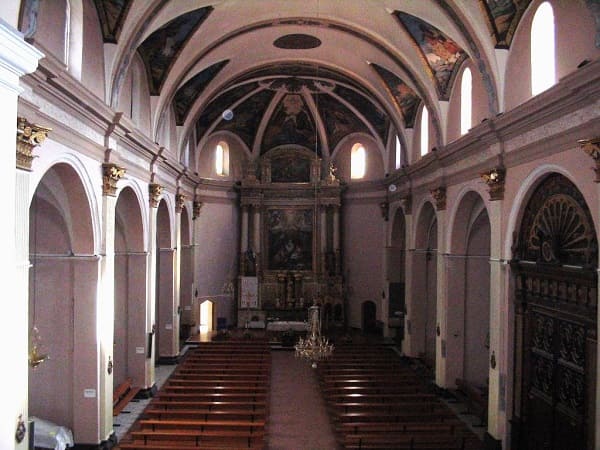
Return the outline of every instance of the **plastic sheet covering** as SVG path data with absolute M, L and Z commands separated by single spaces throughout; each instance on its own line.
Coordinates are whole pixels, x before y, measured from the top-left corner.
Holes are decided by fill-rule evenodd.
M 73 435 L 71 430 L 67 428 L 39 418 L 38 417 L 30 416 L 31 421 L 35 422 L 34 431 L 34 447 L 39 448 L 59 450 L 64 450 L 70 447 L 74 446 Z

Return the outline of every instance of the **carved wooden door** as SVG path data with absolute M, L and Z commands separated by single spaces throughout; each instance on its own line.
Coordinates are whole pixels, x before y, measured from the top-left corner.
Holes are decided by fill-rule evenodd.
M 515 358 L 515 382 L 513 424 L 514 448 L 531 450 L 584 450 L 593 448 L 596 374 L 597 242 L 591 216 L 580 192 L 563 176 L 555 174 L 548 177 L 534 192 L 524 215 L 516 247 L 512 268 L 516 275 Z

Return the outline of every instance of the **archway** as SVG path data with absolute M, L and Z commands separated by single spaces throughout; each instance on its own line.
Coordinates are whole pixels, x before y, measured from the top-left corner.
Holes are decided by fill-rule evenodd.
M 61 163 L 50 168 L 44 175 L 34 193 L 30 207 L 29 238 L 30 260 L 32 264 L 29 277 L 29 329 L 38 328 L 41 341 L 40 352 L 49 354 L 50 358 L 38 366 L 30 369 L 28 388 L 28 407 L 30 415 L 39 417 L 69 428 L 73 430 L 75 442 L 93 442 L 97 439 L 99 419 L 98 390 L 89 388 L 99 386 L 98 366 L 99 350 L 97 322 L 98 258 L 94 255 L 95 251 L 90 203 L 81 180 L 71 165 Z
M 435 367 L 436 349 L 437 305 L 437 220 L 433 206 L 427 202 L 422 208 L 416 228 L 415 247 L 413 258 L 413 291 L 410 318 L 411 324 L 410 331 L 414 340 L 413 349 L 418 355 L 423 357 L 424 363 L 431 368 Z
M 372 301 L 365 301 L 362 305 L 362 329 L 363 333 L 370 334 L 374 334 L 378 332 L 377 321 L 377 308 L 376 304 Z
M 193 248 L 191 244 L 189 215 L 186 207 L 182 208 L 180 222 L 181 231 L 180 254 L 180 287 L 179 291 L 180 295 L 179 303 L 181 308 L 180 327 L 180 338 L 183 343 L 188 339 L 197 327 L 196 319 L 193 314 Z
M 206 300 L 200 304 L 200 323 L 199 330 L 201 334 L 204 333 L 208 334 L 214 330 L 214 302 L 210 300 Z
M 163 198 L 159 204 L 157 214 L 156 253 L 156 301 L 155 305 L 156 329 L 156 359 L 169 362 L 178 354 L 179 349 L 174 335 L 176 328 L 174 322 L 176 317 L 174 288 L 175 276 L 175 252 L 173 245 L 170 215 L 166 202 Z
M 399 208 L 394 215 L 391 237 L 390 247 L 388 248 L 387 263 L 387 276 L 389 284 L 388 290 L 389 294 L 389 327 L 395 329 L 395 336 L 397 343 L 401 344 L 404 332 L 404 317 L 406 313 L 405 293 L 406 289 L 405 285 L 406 275 L 406 225 L 403 210 Z
M 514 372 L 513 423 L 514 449 L 555 450 L 570 448 L 594 449 L 594 413 L 596 386 L 597 310 L 597 239 L 594 224 L 588 207 L 582 195 L 572 182 L 562 175 L 554 173 L 545 177 L 534 190 L 523 212 L 511 265 L 515 278 L 515 368 Z
M 114 342 L 113 355 L 114 361 L 113 380 L 113 389 L 117 389 L 127 378 L 131 378 L 134 386 L 145 386 L 145 361 L 146 355 L 145 348 L 146 312 L 146 279 L 147 257 L 144 247 L 142 215 L 138 199 L 134 192 L 131 188 L 123 188 L 117 200 L 115 215 L 115 236 L 114 285 L 115 297 L 114 320 Z

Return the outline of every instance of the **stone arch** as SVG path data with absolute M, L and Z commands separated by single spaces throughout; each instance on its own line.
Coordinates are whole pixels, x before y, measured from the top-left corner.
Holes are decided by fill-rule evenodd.
M 434 368 L 436 355 L 437 299 L 437 217 L 433 205 L 429 202 L 425 202 L 420 209 L 416 223 L 414 240 L 415 244 L 412 256 L 412 297 L 408 306 L 408 320 L 407 325 L 411 343 L 410 353 L 424 358 L 425 364 Z
M 395 337 L 398 343 L 402 341 L 404 329 L 404 317 L 406 313 L 406 300 L 405 296 L 406 288 L 406 221 L 403 209 L 399 207 L 395 211 L 392 221 L 390 236 L 390 242 L 387 252 L 387 278 L 389 283 L 388 290 L 388 297 L 389 327 L 395 330 Z
M 37 328 L 41 339 L 41 352 L 50 354 L 50 358 L 38 367 L 29 370 L 29 413 L 72 428 L 76 442 L 94 442 L 99 432 L 99 392 L 82 404 L 81 395 L 88 387 L 98 385 L 99 376 L 97 368 L 100 355 L 100 348 L 98 340 L 97 317 L 99 259 L 94 253 L 94 232 L 91 203 L 83 180 L 73 166 L 65 163 L 58 163 L 50 167 L 43 175 L 32 196 L 29 217 L 29 247 L 32 266 L 29 277 L 29 320 L 30 330 Z M 30 339 L 35 339 L 35 333 L 30 332 Z
M 453 275 L 448 278 L 447 343 L 448 379 L 453 380 L 457 378 L 466 379 L 471 385 L 486 386 L 487 382 L 489 354 L 490 290 L 490 269 L 489 265 L 491 232 L 489 217 L 483 200 L 479 193 L 469 190 L 461 199 L 456 209 L 451 229 L 450 248 L 447 263 L 447 271 Z
M 145 348 L 146 318 L 147 310 L 146 306 L 147 290 L 146 284 L 147 264 L 148 258 L 145 250 L 144 227 L 140 202 L 132 187 L 126 187 L 120 190 L 116 205 L 115 217 L 114 296 L 114 336 L 113 357 L 114 363 L 113 380 L 114 390 L 128 378 L 132 378 L 132 383 L 137 386 L 145 386 L 145 362 L 146 352 L 138 353 L 135 348 Z

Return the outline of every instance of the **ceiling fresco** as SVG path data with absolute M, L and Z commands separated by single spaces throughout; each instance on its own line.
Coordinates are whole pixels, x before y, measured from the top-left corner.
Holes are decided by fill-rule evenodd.
M 410 128 L 414 127 L 415 120 L 421 100 L 419 96 L 403 81 L 392 72 L 376 64 L 372 63 L 371 65 L 382 79 L 386 85 L 394 100 L 402 114 L 404 121 L 405 127 Z
M 390 122 L 388 115 L 381 109 L 374 104 L 370 99 L 347 87 L 338 85 L 335 89 L 335 92 L 342 98 L 347 101 L 360 112 L 376 131 L 380 139 L 385 142 Z
M 240 105 L 232 110 L 233 115 L 224 115 L 216 129 L 219 130 L 226 130 L 236 134 L 241 138 L 249 149 L 252 150 L 256 134 L 263 117 L 262 113 L 257 115 L 257 111 L 261 112 L 266 110 L 276 92 L 269 90 L 263 90 L 252 96 Z
M 445 35 L 438 29 L 416 17 L 396 10 L 394 14 L 398 20 L 404 27 L 413 39 L 422 54 L 424 61 L 434 79 L 440 100 L 448 100 L 452 81 L 462 62 L 467 56 L 466 52 L 459 47 L 454 41 Z
M 195 126 L 197 141 L 199 141 L 215 122 L 229 109 L 240 100 L 247 95 L 258 88 L 258 83 L 254 82 L 250 83 L 247 83 L 232 89 L 228 90 L 210 102 L 202 111 L 197 121 Z
M 522 15 L 532 1 L 530 0 L 479 0 L 481 6 L 488 18 L 488 24 L 495 39 L 497 48 L 509 48 L 515 31 Z
M 159 95 L 161 88 L 170 68 L 179 55 L 183 47 L 188 40 L 212 11 L 213 7 L 204 7 L 184 14 L 172 20 L 154 32 L 138 47 L 138 51 L 144 62 L 148 76 L 149 87 L 151 95 Z
M 176 93 L 173 101 L 176 121 L 177 126 L 183 125 L 189 111 L 198 97 L 221 70 L 228 64 L 229 60 L 224 60 L 210 66 L 200 72 L 186 82 Z
M 100 23 L 104 42 L 111 43 L 116 43 L 125 19 L 133 0 L 94 0 Z
M 302 95 L 294 93 L 288 93 L 282 97 L 270 118 L 263 137 L 261 149 L 261 154 L 275 147 L 287 144 L 293 144 L 303 146 L 320 154 L 320 149 L 317 148 L 316 129 L 314 119 Z
M 355 132 L 363 132 L 371 134 L 366 125 L 351 111 L 336 99 L 328 95 L 320 95 L 318 102 L 319 113 L 324 123 L 330 150 L 332 152 L 340 141 L 346 136 Z

